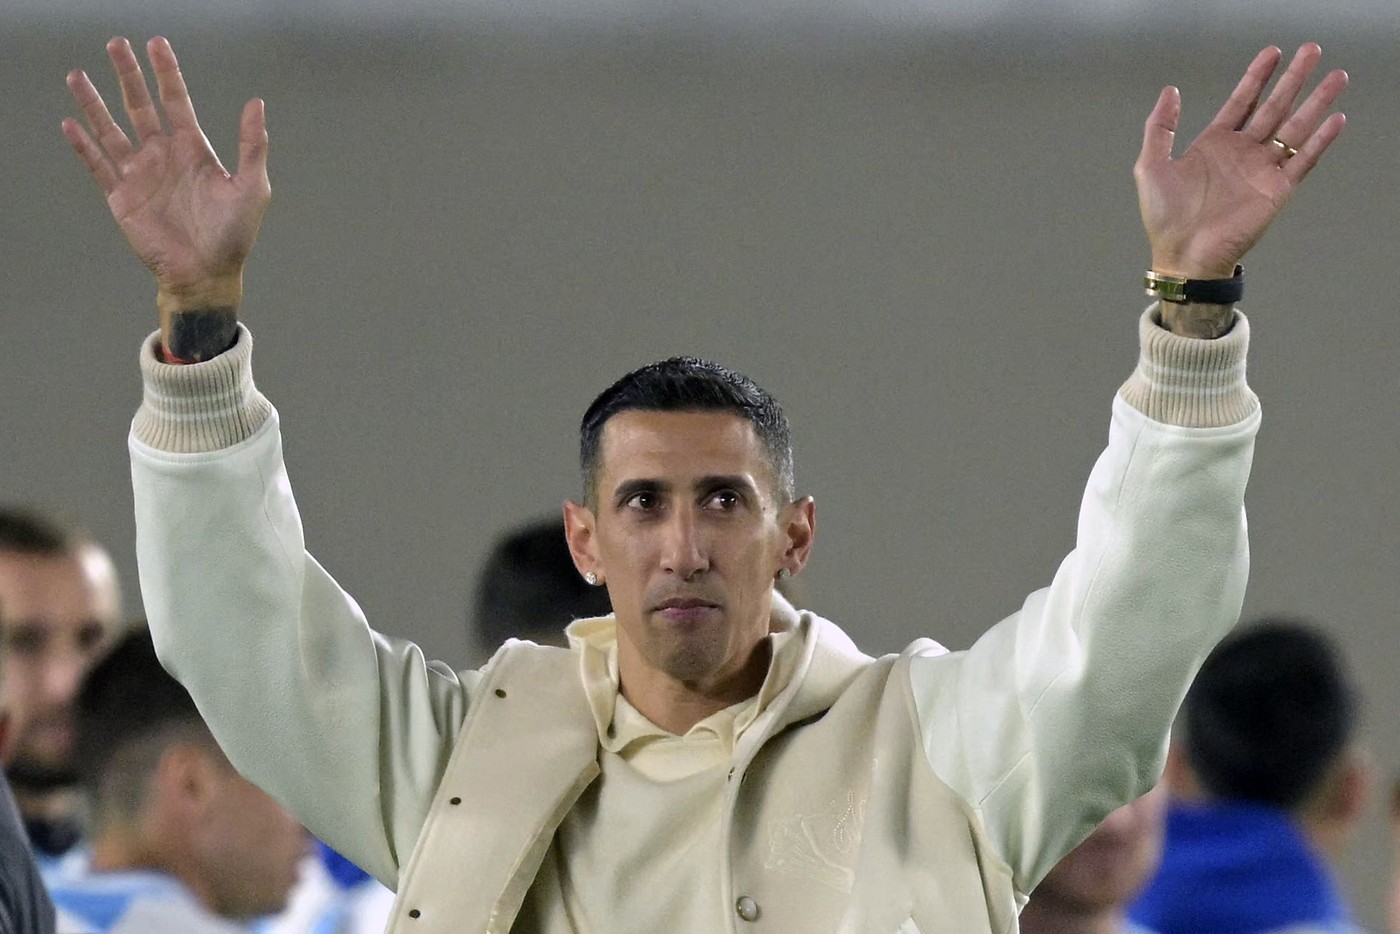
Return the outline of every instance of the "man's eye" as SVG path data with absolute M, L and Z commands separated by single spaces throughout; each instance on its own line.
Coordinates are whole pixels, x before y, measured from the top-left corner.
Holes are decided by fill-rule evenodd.
M 643 491 L 634 494 L 624 501 L 624 505 L 629 508 L 644 510 L 653 510 L 659 503 L 659 499 L 654 492 L 647 491 Z
M 741 503 L 741 499 L 737 493 L 731 490 L 723 490 L 715 493 L 710 497 L 707 505 L 722 510 L 726 511 L 734 509 Z
M 4 640 L 7 648 L 14 653 L 26 655 L 40 653 L 44 648 L 46 640 L 44 634 L 36 630 L 23 628 L 9 630 L 5 635 Z
M 83 627 L 77 634 L 78 646 L 80 650 L 85 652 L 94 651 L 102 645 L 106 636 L 105 628 L 99 623 L 91 623 Z

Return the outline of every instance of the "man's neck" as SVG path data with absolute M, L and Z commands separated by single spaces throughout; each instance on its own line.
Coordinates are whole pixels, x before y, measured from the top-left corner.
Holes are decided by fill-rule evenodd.
M 684 735 L 695 725 L 713 714 L 753 697 L 760 691 L 771 662 L 771 640 L 765 638 L 755 645 L 749 656 L 732 674 L 701 683 L 680 681 L 643 664 L 628 664 L 628 655 L 620 644 L 619 668 L 622 694 L 642 715 L 662 729 L 675 735 Z
M 163 873 L 178 880 L 195 899 L 209 911 L 215 912 L 211 892 L 194 870 L 194 861 L 186 854 L 174 852 L 152 840 L 151 834 L 129 824 L 113 824 L 104 828 L 96 834 L 91 845 L 91 869 L 96 872 L 147 871 Z

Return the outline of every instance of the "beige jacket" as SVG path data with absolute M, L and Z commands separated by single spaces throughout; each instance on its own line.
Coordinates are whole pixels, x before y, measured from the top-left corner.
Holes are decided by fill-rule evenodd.
M 1249 561 L 1242 504 L 1259 415 L 1243 377 L 1248 328 L 1242 316 L 1229 336 L 1210 342 L 1175 338 L 1144 317 L 1140 366 L 1114 402 L 1109 444 L 1093 470 L 1081 508 L 1076 546 L 1049 585 L 964 652 L 948 653 L 927 640 L 879 661 L 862 655 L 832 623 L 802 614 L 803 665 L 736 747 L 722 838 L 734 931 L 982 934 L 1012 932 L 1026 893 L 1101 817 L 1155 783 L 1171 718 L 1198 664 L 1239 614 Z M 233 351 L 205 364 L 166 368 L 143 350 L 146 394 L 131 440 L 142 592 L 162 659 L 194 696 L 233 761 L 336 848 L 400 891 L 391 931 L 507 932 L 562 816 L 597 773 L 597 733 L 570 653 L 512 642 L 481 671 L 456 672 L 425 660 L 415 645 L 370 631 L 358 607 L 304 551 L 300 522 L 283 467 L 276 415 L 251 382 L 251 340 L 245 331 Z M 929 629 L 937 628 L 937 609 L 923 609 Z

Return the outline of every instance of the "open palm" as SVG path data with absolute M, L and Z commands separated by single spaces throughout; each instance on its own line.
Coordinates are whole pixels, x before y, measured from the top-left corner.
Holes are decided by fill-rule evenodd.
M 1259 104 L 1260 95 L 1282 58 L 1278 48 L 1261 50 L 1220 112 L 1179 158 L 1170 157 L 1182 106 L 1176 88 L 1165 88 L 1146 123 L 1143 150 L 1134 169 L 1143 221 L 1153 249 L 1153 268 L 1159 272 L 1196 278 L 1230 277 L 1236 264 L 1262 235 L 1346 123 L 1342 113 L 1327 114 L 1348 83 L 1345 71 L 1331 71 L 1295 112 L 1293 103 L 1321 55 L 1320 47 L 1310 43 L 1301 48 L 1265 103 Z
M 116 123 L 88 76 L 78 70 L 69 74 L 68 85 L 87 120 L 91 135 L 75 119 L 64 120 L 63 131 L 107 198 L 111 212 L 139 258 L 153 272 L 163 293 L 176 296 L 199 293 L 213 282 L 238 281 L 271 194 L 266 171 L 267 139 L 262 101 L 254 100 L 245 105 L 240 126 L 238 175 L 227 173 L 199 126 L 173 51 L 166 40 L 157 38 L 147 45 L 167 123 L 164 128 L 134 53 L 125 39 L 114 39 L 107 45 L 137 141 L 133 143 Z

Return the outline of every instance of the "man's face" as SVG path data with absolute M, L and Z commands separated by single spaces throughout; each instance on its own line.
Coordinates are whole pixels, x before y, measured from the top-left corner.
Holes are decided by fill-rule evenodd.
M 291 891 L 298 878 L 301 860 L 308 852 L 309 837 L 303 827 L 272 798 L 245 779 L 224 761 L 219 763 L 218 783 L 194 827 L 194 856 L 218 914 L 235 919 L 278 912 L 285 908 Z
M 110 560 L 97 547 L 87 546 L 72 554 L 43 556 L 0 550 L 0 638 L 4 641 L 1 709 L 10 712 L 11 772 L 16 781 L 36 785 L 71 782 L 74 733 L 72 719 L 73 705 L 84 674 L 104 649 L 118 623 L 120 608 L 115 576 Z
M 1165 807 L 1167 795 L 1164 785 L 1160 785 L 1135 801 L 1114 811 L 1074 850 L 1056 865 L 1032 894 L 1032 898 L 1054 899 L 1066 907 L 1092 912 L 1124 908 L 1147 882 L 1159 863 L 1163 841 Z
M 712 686 L 736 674 L 768 631 L 773 581 L 780 568 L 798 571 L 810 545 L 811 500 L 790 504 L 777 502 L 770 463 L 751 423 L 734 413 L 625 411 L 609 418 L 603 430 L 594 510 L 570 506 L 570 543 L 582 571 L 593 570 L 606 585 L 618 622 L 620 664 L 635 661 L 686 685 Z

